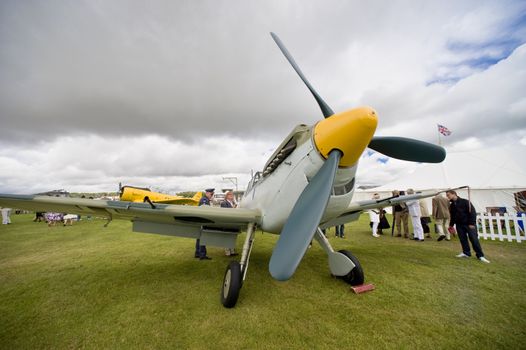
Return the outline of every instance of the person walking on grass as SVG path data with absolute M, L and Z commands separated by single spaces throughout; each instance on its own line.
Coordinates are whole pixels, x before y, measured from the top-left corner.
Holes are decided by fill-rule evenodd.
M 436 226 L 439 236 L 436 241 L 441 241 L 445 239 L 450 242 L 450 233 L 448 229 L 450 220 L 449 204 L 449 200 L 445 197 L 439 193 L 432 199 L 432 215 L 435 222 Z
M 420 221 L 421 216 L 420 205 L 419 200 L 413 200 L 405 202 L 408 208 L 409 215 L 411 218 L 413 229 L 413 240 L 417 241 L 422 242 L 424 241 L 423 228 L 421 224 L 421 219 Z M 415 193 L 413 189 L 407 189 L 407 195 L 411 195 Z
M 456 256 L 459 258 L 469 258 L 471 255 L 470 241 L 479 261 L 486 263 L 491 263 L 485 257 L 480 244 L 476 227 L 476 211 L 472 203 L 464 198 L 460 198 L 454 190 L 450 190 L 445 193 L 450 202 L 450 218 L 449 227 L 451 228 L 455 225 L 462 248 L 462 252 Z

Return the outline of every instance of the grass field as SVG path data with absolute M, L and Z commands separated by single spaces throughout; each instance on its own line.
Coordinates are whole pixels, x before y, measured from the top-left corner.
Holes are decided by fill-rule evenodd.
M 369 235 L 366 216 L 346 227 L 347 239 L 334 239 L 334 230 L 329 231 L 331 244 L 338 249 L 350 249 L 360 259 L 368 281 L 376 285 L 375 291 L 359 295 L 353 294 L 347 285 L 329 275 L 326 256 L 317 243 L 307 253 L 294 277 L 286 283 L 274 281 L 267 272 L 268 261 L 277 236 L 258 233 L 246 281 L 235 309 L 224 309 L 218 300 L 224 271 L 229 260 L 220 249 L 208 249 L 213 261 L 198 261 L 193 258 L 194 240 L 133 233 L 129 222 L 114 222 L 104 229 L 102 220 L 83 221 L 72 227 L 48 227 L 42 223 L 32 223 L 30 215 L 12 215 L 13 225 L 0 225 L 0 347 L 4 349 L 63 348 L 159 348 L 240 349 L 265 348 L 303 349 L 314 348 L 410 348 L 515 349 L 526 348 L 526 244 L 482 241 L 483 248 L 492 263 L 487 265 L 472 259 L 461 260 L 454 257 L 461 249 L 458 240 L 438 242 L 429 240 L 422 243 L 386 236 L 376 239 Z M 238 241 L 238 248 L 243 244 L 243 234 Z

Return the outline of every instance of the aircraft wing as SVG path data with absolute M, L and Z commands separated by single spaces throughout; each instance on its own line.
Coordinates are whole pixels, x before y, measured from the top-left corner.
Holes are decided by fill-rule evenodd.
M 30 210 L 40 212 L 55 212 L 104 217 L 109 220 L 118 219 L 129 220 L 133 222 L 133 231 L 204 239 L 212 245 L 231 247 L 233 235 L 234 241 L 237 234 L 251 222 L 260 224 L 260 211 L 240 208 L 235 209 L 204 206 L 186 206 L 154 203 L 153 206 L 147 203 L 141 203 L 122 201 L 113 201 L 31 195 L 22 195 L 0 194 L 0 207 L 7 207 Z
M 355 202 L 351 203 L 347 211 L 336 218 L 330 220 L 320 225 L 321 229 L 333 226 L 344 224 L 358 219 L 362 211 L 377 208 L 383 208 L 412 200 L 417 200 L 434 196 L 437 194 L 446 191 L 422 191 L 414 194 L 395 197 L 391 197 L 380 199 L 374 199 Z
M 198 202 L 191 198 L 182 198 L 178 199 L 172 199 L 160 200 L 152 201 L 155 203 L 166 204 L 185 205 L 190 205 L 195 206 L 199 203 Z

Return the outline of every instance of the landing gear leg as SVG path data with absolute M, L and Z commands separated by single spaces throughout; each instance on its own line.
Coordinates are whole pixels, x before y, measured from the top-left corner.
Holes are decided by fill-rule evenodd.
M 252 249 L 255 233 L 255 224 L 250 222 L 247 229 L 247 233 L 243 248 L 242 254 L 240 262 L 234 261 L 230 262 L 225 273 L 221 293 L 221 302 L 225 308 L 231 308 L 236 305 L 243 282 L 245 279 L 248 267 L 250 254 Z
M 358 259 L 347 250 L 342 250 L 336 253 L 334 250 L 320 228 L 318 228 L 315 237 L 316 239 L 328 255 L 331 274 L 343 279 L 347 283 L 353 285 L 359 285 L 364 283 L 364 274 Z

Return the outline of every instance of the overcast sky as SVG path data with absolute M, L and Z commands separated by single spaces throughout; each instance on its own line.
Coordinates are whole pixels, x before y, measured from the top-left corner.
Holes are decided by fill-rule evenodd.
M 72 191 L 115 191 L 119 182 L 171 192 L 233 186 L 222 177 L 238 176 L 240 189 L 245 187 L 251 170 L 261 170 L 268 156 L 297 123 L 313 124 L 323 117 L 315 101 L 279 51 L 268 32 L 278 33 L 313 85 L 336 112 L 367 104 L 378 110 L 379 120 L 377 135 L 399 135 L 437 143 L 437 122 L 446 126 L 454 133 L 441 139 L 449 152 L 508 144 L 526 144 L 526 2 L 520 1 L 107 1 L 0 1 L 0 193 L 31 193 L 60 188 Z M 358 183 L 381 183 L 391 181 L 412 167 L 412 163 L 388 159 L 370 151 L 362 157 Z

